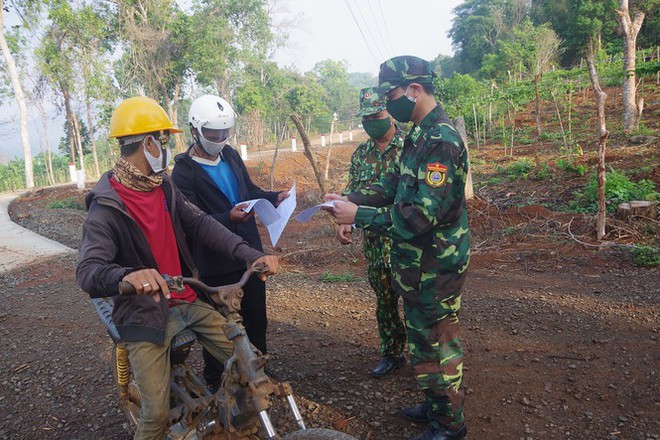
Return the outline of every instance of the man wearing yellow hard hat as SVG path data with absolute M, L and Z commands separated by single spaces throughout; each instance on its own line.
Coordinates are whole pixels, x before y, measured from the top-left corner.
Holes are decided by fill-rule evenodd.
M 170 161 L 169 141 L 171 133 L 180 133 L 157 102 L 144 96 L 125 99 L 115 110 L 110 121 L 110 136 L 118 140 L 122 154 L 112 169 L 104 174 L 86 198 L 88 213 L 83 229 L 83 236 L 76 276 L 80 287 L 92 297 L 115 297 L 112 319 L 128 350 L 131 368 L 141 394 L 141 415 L 134 439 L 162 439 L 166 437 L 169 411 L 170 345 L 173 336 L 186 328 L 193 330 L 204 347 L 218 360 L 225 361 L 232 352 L 232 344 L 219 329 L 226 320 L 223 316 L 198 298 L 194 290 L 188 286 L 183 292 L 170 292 L 161 274 L 194 276 L 198 273 L 186 243 L 188 238 L 205 243 L 226 258 L 248 264 L 265 263 L 270 269 L 265 275 L 274 274 L 278 268 L 277 258 L 253 249 L 241 238 L 186 200 L 164 172 Z M 121 281 L 131 283 L 138 295 L 120 295 L 118 286 Z

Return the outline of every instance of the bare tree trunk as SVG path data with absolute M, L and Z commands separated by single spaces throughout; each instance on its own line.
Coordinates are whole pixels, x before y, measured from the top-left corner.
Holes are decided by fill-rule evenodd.
M 86 97 L 86 105 L 88 125 L 90 134 L 92 149 L 94 163 L 95 169 L 95 177 L 100 177 L 101 173 L 100 172 L 100 168 L 98 158 L 96 145 L 95 140 L 94 124 L 92 116 L 91 108 L 91 104 L 89 98 L 90 97 Z
M 475 137 L 476 143 L 477 148 L 479 148 L 480 139 L 479 132 L 478 121 L 477 119 L 476 108 L 474 104 L 472 106 L 473 112 L 473 116 L 475 128 Z
M 573 142 L 572 129 L 572 94 L 573 96 L 572 89 L 572 82 L 573 81 L 569 82 L 569 91 L 568 112 L 568 127 L 569 139 L 569 143 L 572 147 Z
M 52 165 L 52 157 L 50 145 L 47 132 L 48 129 L 47 124 L 47 117 L 42 103 L 38 102 L 36 105 L 40 113 L 42 121 L 42 125 L 44 136 L 44 141 L 46 148 L 46 169 L 48 180 L 50 185 L 55 185 L 55 180 Z
M 318 169 L 318 164 L 310 143 L 308 136 L 303 126 L 299 115 L 293 112 L 290 116 L 297 129 L 300 134 L 304 147 L 304 154 L 310 162 L 320 189 L 323 194 L 327 192 L 325 188 L 323 179 Z
M 80 127 L 78 117 L 75 113 L 73 116 L 74 128 L 74 134 L 78 153 L 80 160 L 80 169 L 85 175 L 84 155 L 83 151 L 82 140 L 80 132 Z
M 510 156 L 513 157 L 514 138 L 515 134 L 515 107 L 513 106 L 513 102 L 509 101 L 509 104 L 510 108 L 509 113 L 511 124 L 511 129 L 510 150 Z M 506 155 L 506 148 L 505 150 L 505 157 Z
M 468 158 L 468 165 L 469 163 L 469 157 L 468 140 L 465 121 L 463 117 L 459 115 L 454 121 L 454 125 L 461 137 L 467 152 Z M 469 165 L 467 178 L 465 186 L 465 196 L 466 200 L 470 200 L 474 198 L 474 194 L 471 169 Z
M 562 120 L 562 119 L 558 103 L 558 101 L 554 92 L 552 92 L 553 101 L 555 106 L 556 111 L 562 135 L 564 146 L 565 149 L 568 150 L 568 143 L 566 134 Z
M 34 188 L 34 183 L 33 160 L 30 147 L 28 127 L 28 117 L 27 108 L 23 91 L 18 72 L 4 35 L 4 0 L 0 0 L 0 47 L 7 65 L 7 70 L 10 77 L 14 93 L 19 109 L 21 137 L 23 146 L 25 169 L 26 188 Z
M 71 163 L 75 165 L 76 160 L 75 147 L 75 131 L 74 126 L 72 109 L 71 108 L 70 95 L 67 89 L 63 87 L 61 87 L 62 94 L 64 99 L 66 117 L 69 133 L 69 144 L 71 160 Z
M 598 75 L 594 63 L 593 47 L 588 57 L 589 72 L 596 98 L 597 106 L 599 130 L 598 158 L 597 175 L 598 186 L 597 191 L 597 203 L 598 207 L 597 218 L 597 239 L 601 240 L 605 237 L 606 221 L 606 210 L 605 187 L 606 180 L 605 169 L 605 161 L 606 143 L 609 133 L 606 128 L 605 111 L 605 102 L 607 98 L 607 94 L 601 89 L 598 79 Z
M 535 164 L 538 169 L 540 167 L 539 150 L 539 145 L 541 133 L 540 111 L 540 96 L 539 89 L 540 75 L 535 75 L 534 79 L 535 91 L 535 109 L 536 135 L 536 139 L 534 145 L 534 154 Z
M 620 0 L 619 4 L 619 8 L 616 12 L 616 17 L 623 35 L 623 44 L 624 60 L 623 65 L 624 75 L 622 91 L 623 107 L 623 118 L 624 132 L 629 133 L 638 129 L 641 116 L 643 109 L 643 98 L 637 100 L 635 71 L 636 65 L 636 39 L 643 22 L 645 14 L 635 10 L 632 20 L 629 13 L 628 0 Z
M 280 129 L 279 124 L 281 123 L 277 120 L 275 124 L 276 131 L 275 136 L 276 134 L 276 148 L 273 157 L 270 170 L 270 190 L 273 191 L 274 187 L 274 172 L 276 161 L 280 147 L 286 133 L 285 129 L 285 125 L 284 123 Z

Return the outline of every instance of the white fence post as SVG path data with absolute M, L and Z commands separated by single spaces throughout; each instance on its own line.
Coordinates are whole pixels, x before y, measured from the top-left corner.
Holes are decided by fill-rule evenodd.
M 326 139 L 325 135 L 322 135 L 321 138 L 321 147 L 325 147 L 326 145 Z
M 244 160 L 244 161 L 248 159 L 247 146 L 245 143 L 241 143 L 240 145 L 241 155 L 242 160 Z
M 70 162 L 69 167 L 70 182 L 75 183 L 77 182 L 77 178 L 76 167 L 74 162 Z
M 293 138 L 291 140 L 291 150 L 292 152 L 296 152 L 297 151 L 296 140 L 297 139 Z
M 85 171 L 83 170 L 76 170 L 76 180 L 77 188 L 80 190 L 84 189 L 85 185 Z

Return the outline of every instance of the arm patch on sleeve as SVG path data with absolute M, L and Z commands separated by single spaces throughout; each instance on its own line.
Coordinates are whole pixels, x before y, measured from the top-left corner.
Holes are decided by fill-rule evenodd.
M 436 163 L 431 163 L 427 164 L 425 179 L 426 184 L 434 188 L 440 188 L 446 183 L 447 179 L 447 166 L 446 166 L 438 162 Z

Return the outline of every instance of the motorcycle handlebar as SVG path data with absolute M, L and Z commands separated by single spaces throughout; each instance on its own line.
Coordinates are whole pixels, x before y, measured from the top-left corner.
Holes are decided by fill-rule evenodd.
M 165 274 L 162 275 L 167 284 L 169 289 L 173 291 L 179 291 L 183 290 L 185 284 L 208 294 L 218 294 L 221 296 L 224 291 L 230 292 L 242 288 L 247 282 L 251 276 L 255 274 L 259 275 L 268 271 L 268 265 L 259 263 L 247 268 L 240 280 L 236 283 L 229 285 L 212 287 L 207 285 L 197 278 L 177 276 L 173 277 Z M 131 283 L 122 280 L 118 285 L 119 295 L 136 295 L 137 291 Z

